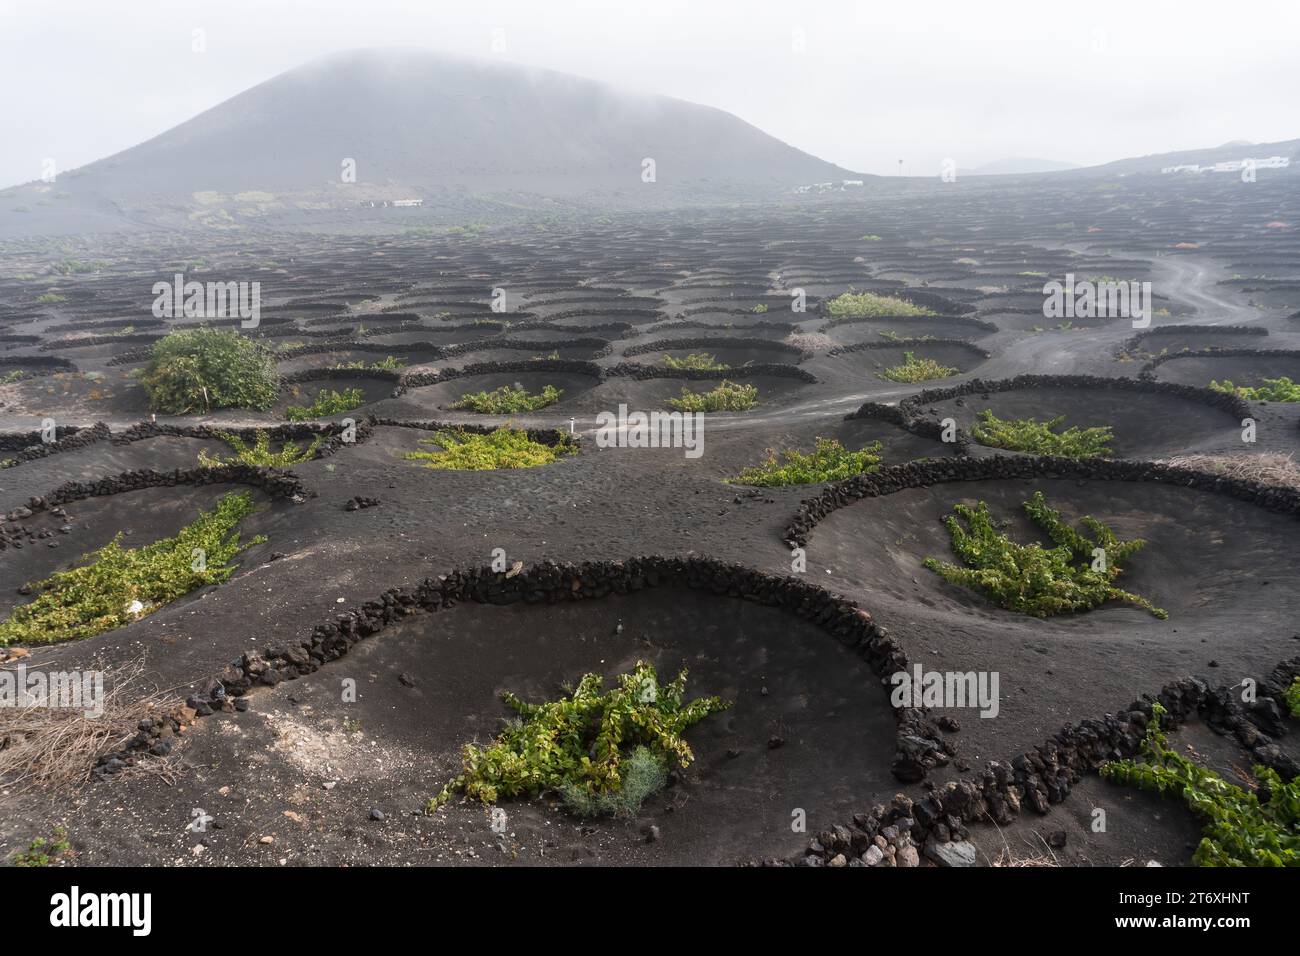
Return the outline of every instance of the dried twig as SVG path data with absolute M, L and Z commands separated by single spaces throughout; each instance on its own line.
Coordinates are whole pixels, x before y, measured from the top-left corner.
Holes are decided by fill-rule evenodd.
M 1291 454 L 1271 453 L 1232 456 L 1200 455 L 1181 456 L 1158 460 L 1160 464 L 1209 472 L 1231 478 L 1258 482 L 1283 487 L 1300 488 L 1300 465 L 1294 462 Z
M 96 718 L 80 710 L 51 708 L 42 702 L 0 707 L 0 784 L 14 792 L 46 787 L 64 790 L 89 783 L 91 771 L 101 756 L 119 750 L 136 734 L 141 719 L 168 715 L 181 706 L 183 700 L 171 691 L 160 689 L 144 678 L 145 662 L 141 659 L 104 669 L 102 711 Z M 134 771 L 160 774 L 171 783 L 178 771 L 170 758 L 149 757 L 138 761 Z

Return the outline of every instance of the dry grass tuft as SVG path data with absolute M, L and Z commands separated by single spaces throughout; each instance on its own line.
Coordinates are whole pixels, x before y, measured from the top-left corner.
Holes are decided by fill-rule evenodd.
M 784 339 L 784 343 L 805 351 L 814 352 L 824 351 L 834 346 L 836 342 L 831 336 L 818 332 L 799 331 L 788 334 Z
M 144 660 L 103 669 L 103 712 L 97 717 L 87 716 L 83 710 L 55 709 L 37 703 L 20 706 L 0 706 L 0 786 L 17 793 L 42 787 L 64 791 L 84 785 L 91 780 L 91 772 L 101 756 L 120 750 L 136 734 L 141 719 L 169 715 L 183 705 L 183 700 L 171 691 L 161 690 L 145 678 Z M 178 773 L 172 757 L 162 758 L 147 756 L 125 772 L 156 773 L 171 781 Z
M 1294 462 L 1291 454 L 1269 453 L 1260 453 L 1241 456 L 1192 455 L 1161 459 L 1157 463 L 1207 472 L 1231 478 L 1252 481 L 1287 488 L 1300 489 L 1300 465 Z
M 998 833 L 1004 846 L 992 863 L 992 867 L 1005 868 L 1042 867 L 1057 867 L 1061 865 L 1051 847 L 1041 834 L 1036 831 L 1034 835 L 1041 847 L 1035 846 L 1028 839 L 1024 841 L 1030 852 L 1026 853 L 1022 851 L 1018 854 L 1012 850 L 1001 827 L 997 826 Z

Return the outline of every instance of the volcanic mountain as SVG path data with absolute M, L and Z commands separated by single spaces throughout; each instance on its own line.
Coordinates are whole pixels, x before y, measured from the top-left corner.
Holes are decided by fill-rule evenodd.
M 60 177 L 56 189 L 74 205 L 115 209 L 133 218 L 191 207 L 208 216 L 219 208 L 240 215 L 356 206 L 371 200 L 423 199 L 426 208 L 487 201 L 573 200 L 629 206 L 778 196 L 801 184 L 861 176 L 793 148 L 725 111 L 666 97 L 632 93 L 568 74 L 408 49 L 368 49 L 331 55 L 281 74 L 141 144 Z

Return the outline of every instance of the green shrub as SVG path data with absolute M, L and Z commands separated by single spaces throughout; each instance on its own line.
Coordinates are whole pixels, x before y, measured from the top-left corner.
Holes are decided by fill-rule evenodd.
M 779 487 L 841 480 L 856 475 L 875 471 L 879 469 L 881 444 L 877 441 L 855 452 L 850 452 L 837 440 L 818 437 L 812 454 L 805 454 L 795 449 L 782 450 L 779 455 L 770 450 L 761 465 L 743 471 L 728 482 L 761 487 Z
M 39 837 L 31 841 L 26 850 L 19 852 L 13 859 L 13 865 L 17 867 L 44 867 L 56 864 L 69 855 L 72 846 L 67 838 L 67 829 L 61 826 L 55 826 L 52 831 L 51 839 Z
M 1108 762 L 1099 769 L 1103 779 L 1180 798 L 1206 824 L 1192 861 L 1200 866 L 1300 866 L 1300 776 L 1285 784 L 1276 772 L 1262 765 L 1253 767 L 1258 792 L 1246 792 L 1208 769 L 1194 763 L 1169 747 L 1159 724 L 1166 711 L 1157 701 L 1142 744 L 1141 759 Z
M 504 426 L 484 435 L 453 429 L 438 430 L 431 438 L 421 439 L 420 443 L 439 446 L 439 451 L 413 451 L 406 454 L 406 459 L 422 462 L 425 467 L 450 470 L 482 470 L 531 468 L 547 464 L 576 451 L 576 445 L 566 435 L 554 446 L 531 440 L 525 431 Z
M 768 312 L 768 305 L 761 303 L 754 306 L 751 311 L 755 314 L 764 314 Z
M 757 403 L 758 390 L 755 386 L 738 384 L 725 380 L 709 392 L 693 393 L 686 387 L 682 388 L 680 397 L 668 399 L 666 403 L 671 409 L 688 412 L 745 411 L 754 407 Z
M 1245 400 L 1293 403 L 1300 402 L 1300 383 L 1293 382 L 1289 377 L 1284 376 L 1277 378 L 1262 378 L 1262 385 L 1254 387 L 1242 386 L 1235 386 L 1232 381 L 1226 380 L 1221 383 L 1213 379 L 1209 386 L 1213 390 L 1233 394 Z
M 972 426 L 972 436 L 980 443 L 987 446 L 1042 455 L 1050 455 L 1073 458 L 1088 458 L 1109 455 L 1112 451 L 1108 443 L 1113 440 L 1112 430 L 1108 425 L 1081 429 L 1074 425 L 1062 431 L 1057 431 L 1065 420 L 1064 414 L 1045 421 L 1030 419 L 1000 419 L 989 409 L 980 413 L 979 420 Z
M 706 353 L 692 353 L 680 359 L 670 355 L 665 355 L 662 360 L 663 364 L 669 368 L 713 371 L 726 369 L 728 366 L 718 362 L 714 356 Z
M 320 389 L 311 406 L 288 406 L 285 411 L 286 420 L 295 422 L 306 421 L 346 412 L 365 404 L 364 391 L 357 386 L 340 392 L 335 390 Z
M 892 330 L 881 330 L 877 333 L 882 337 L 891 342 L 908 342 L 906 341 L 918 342 L 933 341 L 936 337 L 932 335 L 926 334 L 918 336 L 904 336 Z
M 466 394 L 449 407 L 453 409 L 470 411 L 489 414 L 508 414 L 536 411 L 558 402 L 563 394 L 562 390 L 550 385 L 544 386 L 540 393 L 530 394 L 521 384 L 503 386 L 494 390 Z
M 428 802 L 430 812 L 458 793 L 489 803 L 512 797 L 530 797 L 546 791 L 560 791 L 568 805 L 587 815 L 609 812 L 631 812 L 660 784 L 660 775 L 669 765 L 688 766 L 694 755 L 682 735 L 690 727 L 712 713 L 725 709 L 730 705 L 715 696 L 683 703 L 687 673 L 684 669 L 672 683 L 660 684 L 654 666 L 639 661 L 632 672 L 618 676 L 616 688 L 602 693 L 603 679 L 597 674 L 585 674 L 568 698 L 532 705 L 507 692 L 501 697 L 519 717 L 509 722 L 495 740 L 484 748 L 467 743 L 462 754 L 463 772 Z M 647 755 L 635 756 L 640 747 Z
M 1284 702 L 1289 710 L 1292 717 L 1300 718 L 1300 677 L 1297 677 L 1290 686 L 1284 692 Z
M 278 452 L 271 452 L 269 433 L 259 430 L 256 434 L 254 445 L 250 447 L 238 435 L 231 433 L 219 433 L 219 437 L 230 446 L 235 453 L 233 458 L 222 459 L 208 456 L 205 450 L 199 453 L 199 463 L 205 467 L 214 467 L 236 463 L 261 467 L 284 468 L 313 459 L 324 440 L 325 435 L 317 435 L 307 447 L 300 449 L 296 442 L 285 441 Z
M 1080 523 L 1094 534 L 1095 540 L 1085 537 L 1063 521 L 1059 513 L 1048 506 L 1041 491 L 1023 506 L 1030 519 L 1047 533 L 1056 546 L 1048 549 L 1037 543 L 1018 545 L 994 529 L 987 504 L 980 501 L 975 509 L 959 503 L 944 521 L 951 537 L 953 550 L 966 566 L 959 566 L 927 557 L 922 564 L 950 582 L 971 589 L 1001 608 L 1039 617 L 1093 609 L 1113 599 L 1139 605 L 1162 620 L 1169 615 L 1141 597 L 1118 588 L 1114 583 L 1127 559 L 1146 544 L 1141 538 L 1121 543 L 1107 526 L 1088 515 Z M 1098 547 L 1103 552 L 1099 557 L 1093 554 Z M 962 527 L 963 518 L 970 528 Z
M 914 383 L 946 377 L 957 373 L 959 369 L 952 367 L 946 367 L 931 359 L 918 359 L 912 351 L 904 351 L 904 363 L 886 369 L 879 374 L 881 378 L 900 383 Z
M 15 608 L 7 620 L 0 622 L 0 645 L 15 643 L 41 643 L 86 638 L 123 625 L 155 611 L 198 587 L 227 581 L 236 567 L 229 563 L 237 554 L 266 539 L 260 536 L 240 544 L 238 523 L 254 510 L 251 492 L 231 492 L 174 536 L 139 548 L 122 548 L 120 534 L 72 570 L 60 571 L 31 587 L 40 593 L 32 602 Z M 196 557 L 196 549 L 202 550 L 202 563 Z M 132 610 L 132 602 L 139 602 L 140 608 Z
M 35 301 L 42 304 L 53 303 L 58 303 L 66 301 L 66 296 L 53 292 L 48 292 L 39 296 Z
M 360 370 L 383 371 L 396 371 L 405 367 L 405 363 L 390 355 L 381 361 L 366 363 L 363 359 L 345 363 L 337 363 L 330 367 L 335 370 Z
M 858 293 L 850 290 L 828 301 L 827 306 L 830 315 L 837 317 L 916 316 L 924 316 L 935 315 L 933 311 L 897 297 L 866 292 Z
M 0 385 L 12 384 L 25 378 L 27 374 L 25 370 L 21 369 L 15 369 L 7 373 L 0 375 Z
M 278 400 L 279 377 L 271 354 L 258 343 L 233 331 L 202 327 L 170 332 L 155 344 L 140 379 L 154 410 L 176 414 L 233 407 L 267 410 Z

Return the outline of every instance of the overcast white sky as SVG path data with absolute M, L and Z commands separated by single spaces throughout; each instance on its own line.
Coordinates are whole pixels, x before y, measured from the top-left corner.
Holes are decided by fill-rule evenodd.
M 865 0 L 778 2 L 763 0 L 472 0 L 429 0 L 0 0 L 0 186 L 37 178 L 44 158 L 53 157 L 60 172 L 134 145 L 279 72 L 326 52 L 362 46 L 416 45 L 471 55 L 499 56 L 720 107 L 813 154 L 862 172 L 895 173 L 902 158 L 909 174 L 930 175 L 949 156 L 963 169 L 1009 156 L 1087 163 L 1241 139 L 1262 142 L 1300 137 L 1299 1 L 1281 0 L 1229 3 L 1194 0 L 983 0 Z M 206 53 L 192 51 L 195 29 L 206 31 Z M 504 30 L 505 53 L 492 53 L 492 36 Z

